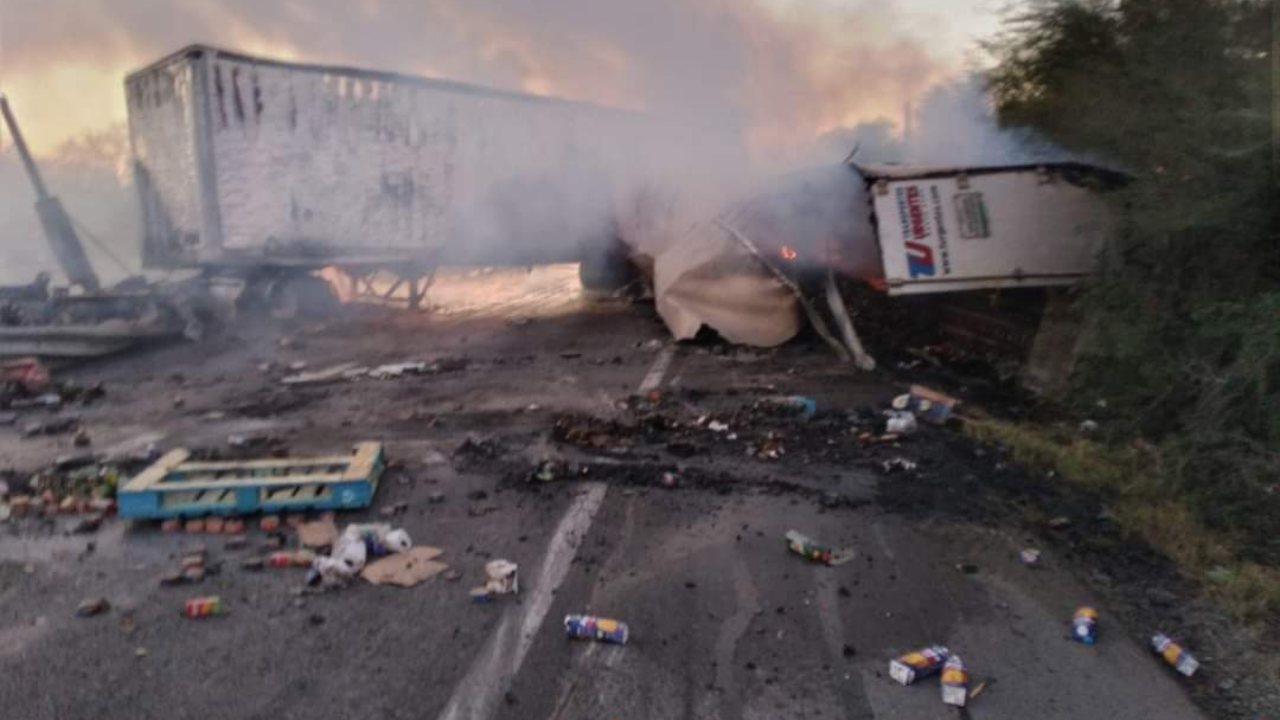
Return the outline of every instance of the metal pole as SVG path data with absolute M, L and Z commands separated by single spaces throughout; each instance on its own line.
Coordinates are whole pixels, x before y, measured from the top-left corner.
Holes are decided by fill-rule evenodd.
M 16 149 L 19 155 L 37 195 L 37 199 L 42 200 L 49 198 L 49 193 L 37 166 L 31 156 L 24 138 L 14 117 L 6 96 L 0 93 L 0 110 L 8 127 Z

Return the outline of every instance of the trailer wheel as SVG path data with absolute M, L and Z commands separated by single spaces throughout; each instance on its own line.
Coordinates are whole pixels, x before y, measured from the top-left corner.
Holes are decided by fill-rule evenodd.
M 582 287 L 587 290 L 602 292 L 615 292 L 628 286 L 636 279 L 637 273 L 621 243 L 617 242 L 605 250 L 590 252 L 584 255 L 579 265 L 579 276 Z
M 339 300 L 332 286 L 325 280 L 310 274 L 290 273 L 271 280 L 266 289 L 267 306 L 272 317 L 278 320 L 299 319 L 318 319 L 328 317 L 335 312 L 339 304 Z

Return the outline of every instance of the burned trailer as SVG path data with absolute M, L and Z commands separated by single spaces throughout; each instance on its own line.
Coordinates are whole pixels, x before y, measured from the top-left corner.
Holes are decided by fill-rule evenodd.
M 352 291 L 372 291 L 374 273 L 390 273 L 416 305 L 438 265 L 520 265 L 581 261 L 586 283 L 609 275 L 601 265 L 617 258 L 610 180 L 611 145 L 625 144 L 638 128 L 633 114 L 588 104 L 387 72 L 276 61 L 198 45 L 187 47 L 125 78 L 134 170 L 143 216 L 144 265 L 160 268 L 197 268 L 222 278 L 236 278 L 273 296 L 317 293 L 314 271 L 327 267 L 341 268 Z

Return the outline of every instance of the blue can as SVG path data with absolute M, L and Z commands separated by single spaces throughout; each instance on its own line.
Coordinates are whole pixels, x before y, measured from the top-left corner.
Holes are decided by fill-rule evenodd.
M 1091 607 L 1081 607 L 1074 614 L 1072 623 L 1073 627 L 1073 638 L 1078 642 L 1088 645 L 1096 644 L 1097 636 L 1098 614 L 1097 610 Z
M 571 615 L 566 616 L 564 622 L 566 633 L 570 638 L 589 639 L 622 645 L 627 643 L 629 636 L 629 630 L 626 623 L 616 620 L 586 615 Z

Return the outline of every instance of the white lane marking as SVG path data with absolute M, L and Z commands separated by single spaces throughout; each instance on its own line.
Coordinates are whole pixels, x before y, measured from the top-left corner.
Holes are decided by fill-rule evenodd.
M 458 686 L 440 716 L 439 720 L 483 720 L 494 715 L 500 700 L 516 675 L 550 607 L 554 592 L 562 582 L 606 494 L 607 484 L 591 483 L 573 502 L 560 522 L 549 544 L 541 567 L 532 588 L 520 606 L 509 606 L 496 630 Z
M 668 344 L 659 354 L 638 387 L 637 394 L 643 394 L 657 388 L 668 370 L 676 352 L 676 346 Z

